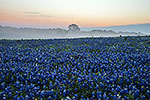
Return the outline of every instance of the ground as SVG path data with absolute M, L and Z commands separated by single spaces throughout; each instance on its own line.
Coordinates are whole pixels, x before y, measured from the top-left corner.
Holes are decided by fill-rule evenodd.
M 81 99 L 101 99 L 106 100 L 110 99 L 115 100 L 120 100 L 137 99 L 148 100 L 150 97 L 150 57 L 150 36 L 138 36 L 134 37 L 122 37 L 100 38 L 89 38 L 71 39 L 67 39 L 25 40 L 0 40 L 0 99 L 23 99 L 32 99 L 39 100 L 40 98 L 52 100 L 55 99 L 76 99 L 74 100 Z

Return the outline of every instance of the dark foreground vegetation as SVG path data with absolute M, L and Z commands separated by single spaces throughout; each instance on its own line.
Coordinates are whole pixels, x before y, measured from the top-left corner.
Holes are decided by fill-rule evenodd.
M 125 37 L 103 38 L 95 38 L 73 39 L 59 39 L 37 40 L 0 40 L 0 100 L 7 100 L 11 99 L 18 100 L 47 100 L 56 100 L 65 99 L 69 100 L 71 99 L 76 100 L 81 99 L 86 100 L 84 99 L 92 100 L 96 99 L 105 100 L 134 100 L 132 99 L 141 100 L 149 100 L 150 96 L 150 36 L 145 36 L 141 37 Z

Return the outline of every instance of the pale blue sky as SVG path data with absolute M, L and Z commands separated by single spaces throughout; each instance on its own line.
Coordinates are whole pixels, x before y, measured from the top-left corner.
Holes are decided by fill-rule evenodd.
M 1 18 L 1 24 L 21 25 L 24 26 L 37 26 L 41 27 L 48 26 L 67 26 L 68 24 L 75 23 L 80 25 L 81 26 L 103 26 L 120 25 L 135 24 L 146 23 L 150 23 L 150 0 L 0 0 Z

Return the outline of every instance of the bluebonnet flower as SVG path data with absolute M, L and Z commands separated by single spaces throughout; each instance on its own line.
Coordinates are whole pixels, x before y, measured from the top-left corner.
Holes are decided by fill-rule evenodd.
M 0 40 L 0 60 L 1 58 L 0 67 L 0 99 L 15 99 L 13 100 L 22 99 L 28 100 L 47 99 L 51 100 L 55 99 L 58 100 L 62 98 L 68 100 L 72 99 L 75 100 L 81 99 L 86 100 L 103 99 L 107 100 L 111 99 L 115 100 L 119 99 L 130 100 L 134 99 L 141 100 L 139 99 L 146 100 L 150 98 L 149 85 L 149 62 L 150 58 L 149 53 L 149 44 L 150 36 L 144 37 L 126 37 L 118 38 L 120 37 L 110 38 L 96 38 L 74 39 L 63 39 L 31 40 L 19 40 L 19 42 L 16 40 Z

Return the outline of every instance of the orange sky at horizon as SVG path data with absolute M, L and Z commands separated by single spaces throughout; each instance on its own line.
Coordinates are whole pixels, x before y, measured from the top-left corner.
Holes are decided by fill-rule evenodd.
M 1 22 L 2 24 L 5 23 L 23 24 L 28 24 L 32 26 L 32 25 L 36 27 L 36 26 L 40 25 L 47 26 L 68 26 L 70 24 L 74 23 L 79 25 L 80 26 L 85 27 L 89 27 L 106 26 L 123 25 L 135 24 L 150 23 L 150 21 L 148 21 L 146 20 L 141 23 L 137 23 L 135 19 L 135 22 L 133 18 L 133 20 L 129 20 L 125 19 L 126 20 L 118 19 L 114 20 L 113 18 L 111 21 L 109 17 L 109 20 L 102 19 L 104 20 L 99 19 L 91 20 L 87 18 L 88 19 L 83 18 L 79 19 L 81 18 L 73 18 L 75 19 L 71 18 L 70 19 L 68 18 L 64 19 L 50 18 L 51 19 L 47 18 L 39 17 L 30 16 L 26 17 L 28 16 L 19 15 L 15 13 L 11 14 L 13 13 L 6 13 L 4 14 L 3 14 L 2 18 L 2 22 Z
M 142 0 L 146 2 L 144 4 L 143 2 L 143 6 L 141 5 L 141 9 L 142 9 L 140 12 L 140 8 L 138 8 L 137 12 L 135 12 L 136 10 L 134 7 L 134 9 L 130 11 L 131 4 L 127 3 L 130 9 L 126 9 L 126 7 L 122 8 L 121 6 L 119 7 L 104 7 L 99 8 L 99 6 L 92 2 L 92 3 L 96 5 L 96 8 L 93 7 L 95 6 L 92 6 L 88 8 L 83 9 L 82 7 L 77 9 L 73 9 L 78 7 L 72 5 L 74 8 L 71 9 L 67 9 L 67 7 L 62 7 L 62 11 L 61 8 L 56 8 L 52 6 L 53 7 L 46 6 L 46 4 L 44 3 L 47 8 L 48 9 L 45 9 L 40 6 L 34 7 L 32 8 L 32 5 L 34 4 L 30 4 L 31 6 L 27 7 L 27 5 L 24 0 L 22 0 L 24 4 L 23 5 L 22 7 L 16 7 L 17 3 L 21 1 L 17 0 L 13 0 L 15 1 L 11 4 L 12 3 L 8 3 L 3 0 L 1 0 L 0 8 L 1 12 L 0 14 L 1 20 L 1 25 L 7 25 L 11 24 L 16 25 L 24 25 L 32 27 L 52 27 L 50 26 L 59 27 L 66 27 L 70 24 L 74 23 L 77 24 L 82 27 L 89 27 L 108 26 L 120 25 L 137 24 L 150 23 L 150 21 L 149 4 L 146 4 L 150 1 L 146 0 Z M 54 2 L 50 2 L 54 5 L 57 3 L 60 5 L 62 5 L 55 1 L 55 2 L 52 0 Z M 135 5 L 135 7 L 137 7 L 141 4 L 139 2 L 139 4 Z M 36 5 L 39 5 L 43 1 L 39 0 L 39 4 Z M 100 2 L 96 0 L 94 0 L 92 1 L 98 2 Z M 91 1 L 87 1 L 87 3 L 91 3 Z M 49 3 L 49 2 L 50 1 L 46 0 L 45 1 Z M 34 0 L 30 0 L 33 2 L 33 1 L 36 2 Z M 148 6 L 144 7 L 144 5 L 146 5 Z M 103 8 L 105 10 L 100 10 Z M 110 1 L 112 0 L 108 0 L 106 1 Z M 87 8 L 89 4 L 87 4 Z M 114 6 L 115 4 L 111 5 Z M 111 9 L 112 8 L 112 11 L 110 11 Z M 119 10 L 118 8 L 119 8 L 121 9 Z M 80 10 L 81 8 L 81 11 L 78 11 Z M 104 3 L 105 5 L 105 0 Z M 120 3 L 121 4 L 124 2 Z M 133 3 L 132 6 L 134 5 Z M 9 7 L 10 4 L 10 9 Z M 116 1 L 118 0 L 114 0 Z

